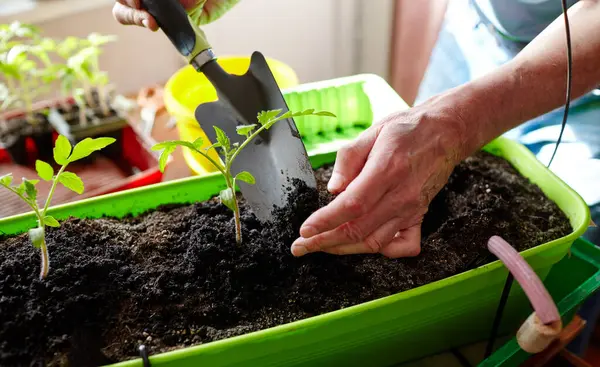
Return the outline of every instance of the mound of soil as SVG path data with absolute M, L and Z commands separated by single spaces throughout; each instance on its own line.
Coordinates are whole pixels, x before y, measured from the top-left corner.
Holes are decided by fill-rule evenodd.
M 319 193 L 298 186 L 294 203 L 277 216 L 288 220 L 263 227 L 242 201 L 244 246 L 236 246 L 232 213 L 216 200 L 179 207 L 162 207 L 138 217 L 121 219 L 67 220 L 58 229 L 50 228 L 47 235 L 51 261 L 50 275 L 43 281 L 38 280 L 39 256 L 25 234 L 0 240 L 0 365 L 96 365 L 136 358 L 138 345 L 143 344 L 154 354 L 255 331 L 347 307 L 433 282 L 494 259 L 487 256 L 486 243 L 490 236 L 498 233 L 520 251 L 563 236 L 572 231 L 568 219 L 539 189 L 521 176 L 504 160 L 485 153 L 479 153 L 460 164 L 432 203 L 423 225 L 421 256 L 408 259 L 389 259 L 379 255 L 335 256 L 319 253 L 295 259 L 290 252 L 290 245 L 297 236 L 299 226 L 312 211 L 331 200 L 325 189 L 332 169 L 318 169 Z

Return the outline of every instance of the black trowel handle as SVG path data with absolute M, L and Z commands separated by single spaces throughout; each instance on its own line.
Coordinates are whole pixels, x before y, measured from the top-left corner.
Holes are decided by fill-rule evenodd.
M 159 26 L 176 48 L 187 60 L 190 63 L 197 64 L 194 66 L 201 67 L 207 61 L 213 58 L 210 45 L 206 39 L 204 32 L 194 25 L 183 7 L 178 0 L 142 0 L 140 5 L 154 17 Z M 203 54 L 205 50 L 209 55 L 204 55 L 202 63 L 195 59 Z

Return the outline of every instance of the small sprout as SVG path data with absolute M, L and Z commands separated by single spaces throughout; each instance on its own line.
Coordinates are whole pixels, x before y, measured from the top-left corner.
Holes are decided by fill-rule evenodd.
M 0 185 L 19 196 L 33 211 L 37 218 L 38 226 L 29 230 L 28 234 L 34 247 L 41 250 L 41 263 L 40 278 L 44 279 L 49 273 L 49 256 L 45 236 L 45 227 L 60 227 L 59 223 L 54 217 L 46 215 L 58 183 L 79 194 L 84 193 L 84 185 L 81 179 L 74 173 L 66 171 L 67 165 L 88 156 L 94 152 L 102 149 L 116 141 L 112 138 L 87 138 L 81 141 L 73 149 L 67 138 L 61 135 L 57 139 L 53 152 L 55 161 L 60 167 L 56 175 L 53 167 L 46 162 L 37 159 L 35 167 L 38 175 L 41 180 L 52 182 L 50 191 L 43 207 L 39 207 L 37 200 L 37 185 L 40 180 L 28 180 L 24 178 L 19 186 L 14 186 L 12 174 L 8 174 L 0 177 Z
M 236 128 L 237 134 L 245 138 L 244 142 L 231 144 L 230 139 L 222 129 L 214 126 L 217 141 L 206 149 L 202 148 L 204 142 L 201 137 L 193 142 L 183 141 L 166 141 L 155 145 L 152 149 L 156 151 L 162 151 L 159 160 L 160 170 L 164 171 L 169 155 L 173 153 L 177 146 L 182 146 L 204 156 L 223 176 L 228 187 L 220 192 L 219 197 L 222 203 L 234 212 L 235 223 L 236 243 L 241 246 L 242 240 L 240 213 L 235 190 L 237 180 L 253 185 L 256 181 L 255 177 L 249 172 L 243 171 L 234 176 L 231 171 L 232 164 L 241 151 L 257 136 L 264 130 L 267 130 L 279 121 L 295 117 L 311 115 L 318 116 L 337 117 L 328 111 L 317 111 L 310 109 L 298 112 L 289 111 L 281 114 L 281 109 L 260 112 L 257 117 L 257 124 L 243 125 Z M 225 159 L 224 165 L 216 161 L 208 155 L 208 150 L 220 148 Z

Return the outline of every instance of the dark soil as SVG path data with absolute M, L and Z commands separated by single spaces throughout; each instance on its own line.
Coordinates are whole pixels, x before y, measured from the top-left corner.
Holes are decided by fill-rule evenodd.
M 572 232 L 566 216 L 534 186 L 521 176 L 505 161 L 486 154 L 479 154 L 458 166 L 446 186 L 435 199 L 425 220 L 421 255 L 416 258 L 391 260 L 379 255 L 360 255 L 340 257 L 318 253 L 295 259 L 290 253 L 290 247 L 304 218 L 316 208 L 302 204 L 282 211 L 281 215 L 293 213 L 293 221 L 263 227 L 242 203 L 245 245 L 235 246 L 232 215 L 228 209 L 216 201 L 159 209 L 136 218 L 87 220 L 69 219 L 60 228 L 47 231 L 52 267 L 46 281 L 38 280 L 39 256 L 24 235 L 0 240 L 0 365 L 67 364 L 74 366 L 98 365 L 137 357 L 137 347 L 143 342 L 153 354 L 259 330 L 343 308 L 426 284 L 461 272 L 468 268 L 494 259 L 487 258 L 486 243 L 490 236 L 498 233 L 521 251 Z M 331 199 L 323 190 L 330 173 L 328 168 L 317 172 L 321 188 L 320 194 L 300 188 L 300 196 L 314 200 L 318 194 L 321 206 Z

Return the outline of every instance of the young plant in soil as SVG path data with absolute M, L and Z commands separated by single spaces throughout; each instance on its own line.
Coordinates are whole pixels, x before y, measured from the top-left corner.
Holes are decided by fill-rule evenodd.
M 37 227 L 30 229 L 28 233 L 33 246 L 41 250 L 41 260 L 40 279 L 46 278 L 49 271 L 49 256 L 45 238 L 45 226 L 54 227 L 61 226 L 55 218 L 46 214 L 58 183 L 79 194 L 84 193 L 84 185 L 82 181 L 75 173 L 66 171 L 68 165 L 89 155 L 115 142 L 113 138 L 84 139 L 73 148 L 67 138 L 61 135 L 57 139 L 53 152 L 55 162 L 60 167 L 56 175 L 52 165 L 40 160 L 36 160 L 36 170 L 40 179 L 52 182 L 50 191 L 42 208 L 38 206 L 36 185 L 40 181 L 36 179 L 30 180 L 23 178 L 21 184 L 17 186 L 13 185 L 13 177 L 10 173 L 0 177 L 0 185 L 17 195 L 32 209 L 37 218 Z
M 235 190 L 237 179 L 252 185 L 257 181 L 249 171 L 243 171 L 234 176 L 231 171 L 233 162 L 243 149 L 257 136 L 263 131 L 273 126 L 276 122 L 290 118 L 309 115 L 318 116 L 337 117 L 328 111 L 317 111 L 310 109 L 298 112 L 289 111 L 281 114 L 282 109 L 259 112 L 257 116 L 257 124 L 236 126 L 237 133 L 246 139 L 240 143 L 231 143 L 230 139 L 222 129 L 213 126 L 216 133 L 217 142 L 208 147 L 203 149 L 204 140 L 199 138 L 192 142 L 178 140 L 174 141 L 166 141 L 155 145 L 152 149 L 156 151 L 162 151 L 159 160 L 160 168 L 163 172 L 169 155 L 179 146 L 192 150 L 207 159 L 224 177 L 227 187 L 219 193 L 220 201 L 234 213 L 235 225 L 236 243 L 241 246 L 242 238 L 240 212 Z M 225 161 L 223 164 L 215 160 L 208 155 L 209 149 L 221 149 Z
M 28 123 L 32 125 L 37 125 L 38 121 L 35 117 L 35 113 L 33 104 L 38 97 L 49 91 L 49 84 L 57 78 L 56 74 L 49 72 L 52 65 L 49 57 L 49 53 L 52 49 L 52 43 L 47 40 L 40 40 L 36 37 L 32 43 L 18 43 L 10 42 L 14 46 L 7 49 L 4 53 L 0 54 L 0 69 L 5 77 L 7 85 L 10 95 L 17 97 L 15 100 L 15 106 L 24 108 L 26 113 L 25 118 Z
M 74 39 L 66 39 L 62 45 L 63 47 L 61 51 L 71 51 L 80 48 L 76 53 L 69 57 L 65 54 L 61 55 L 67 58 L 66 71 L 75 77 L 81 86 L 81 90 L 76 90 L 76 99 L 81 96 L 84 95 L 88 106 L 95 108 L 99 106 L 101 114 L 106 117 L 110 115 L 111 111 L 108 101 L 108 77 L 106 72 L 101 71 L 99 64 L 99 57 L 101 53 L 102 46 L 108 43 L 116 40 L 116 36 L 104 36 L 96 33 L 92 33 L 84 40 L 79 40 L 78 45 Z M 97 104 L 92 92 L 94 89 L 97 94 Z M 80 105 L 80 109 L 84 106 Z

